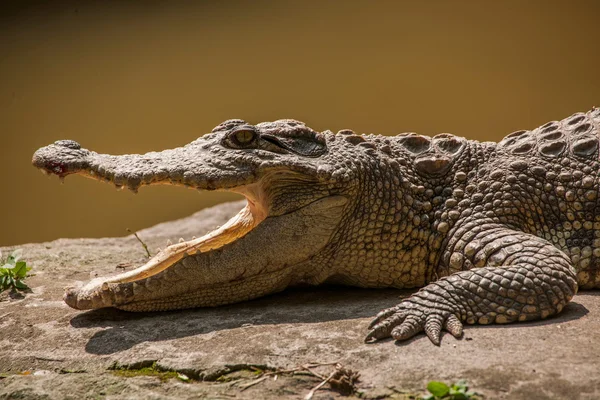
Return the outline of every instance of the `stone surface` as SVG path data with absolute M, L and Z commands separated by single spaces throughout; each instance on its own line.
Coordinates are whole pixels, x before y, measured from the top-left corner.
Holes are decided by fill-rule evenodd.
M 466 378 L 474 389 L 490 398 L 522 399 L 541 398 L 566 399 L 600 399 L 600 292 L 581 291 L 559 316 L 545 321 L 505 325 L 467 327 L 462 341 L 445 334 L 440 347 L 436 347 L 422 334 L 405 343 L 397 344 L 390 340 L 369 344 L 362 343 L 369 321 L 380 309 L 397 304 L 398 296 L 410 293 L 393 290 L 369 290 L 339 287 L 299 288 L 253 301 L 224 307 L 173 312 L 135 314 L 109 309 L 81 313 L 68 307 L 61 301 L 64 288 L 95 276 L 121 272 L 124 264 L 130 269 L 145 262 L 145 252 L 133 236 L 119 238 L 87 239 L 60 239 L 49 243 L 23 245 L 24 257 L 36 275 L 26 281 L 33 290 L 22 298 L 0 294 L 0 399 L 19 398 L 189 398 L 202 396 L 212 398 L 302 398 L 321 380 L 308 376 L 281 376 L 276 381 L 270 378 L 242 391 L 240 386 L 249 380 L 236 383 L 202 382 L 186 383 L 173 379 L 163 383 L 153 376 L 121 377 L 107 369 L 116 362 L 122 365 L 156 361 L 159 367 L 176 370 L 198 377 L 211 375 L 229 365 L 256 365 L 292 369 L 308 363 L 338 362 L 360 373 L 359 389 L 367 395 L 390 396 L 397 394 L 393 389 L 422 392 L 428 380 L 453 381 Z M 243 203 L 237 201 L 205 210 L 184 219 L 161 224 L 138 233 L 154 253 L 167 242 L 200 235 L 223 223 L 241 208 Z M 338 397 L 336 392 L 324 390 L 316 392 L 315 399 Z M 332 370 L 322 366 L 320 373 L 327 374 Z

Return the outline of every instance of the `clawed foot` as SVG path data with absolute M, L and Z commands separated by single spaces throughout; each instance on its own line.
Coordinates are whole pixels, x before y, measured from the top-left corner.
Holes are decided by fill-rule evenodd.
M 370 331 L 366 337 L 364 342 L 370 342 L 390 337 L 399 341 L 406 340 L 423 331 L 435 345 L 440 345 L 442 329 L 444 329 L 452 334 L 455 338 L 460 338 L 463 333 L 463 325 L 457 316 L 445 307 L 443 308 L 438 308 L 434 305 L 425 305 L 412 302 L 412 298 L 408 298 L 397 306 L 381 311 L 371 323 L 369 326 Z

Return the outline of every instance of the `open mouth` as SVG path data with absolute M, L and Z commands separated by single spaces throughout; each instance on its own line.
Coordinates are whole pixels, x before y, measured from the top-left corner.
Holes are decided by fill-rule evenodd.
M 72 288 L 67 289 L 64 296 L 64 301 L 71 307 L 77 309 L 93 309 L 116 305 L 115 296 L 119 297 L 119 291 L 125 284 L 138 282 L 152 277 L 181 262 L 183 258 L 200 253 L 206 253 L 218 249 L 243 237 L 266 219 L 268 212 L 268 203 L 267 198 L 259 183 L 229 190 L 246 196 L 247 203 L 244 208 L 222 226 L 198 238 L 173 244 L 162 250 L 143 265 L 133 270 L 111 277 L 98 278 L 91 281 L 86 285 L 78 289 Z M 122 293 L 126 298 L 128 293 Z
M 112 307 L 130 311 L 156 311 L 215 306 L 243 301 L 279 291 L 299 282 L 318 283 L 327 278 L 329 271 L 320 264 L 316 267 L 310 264 L 314 256 L 326 246 L 341 220 L 348 199 L 342 195 L 332 195 L 315 174 L 317 164 L 301 162 L 298 157 L 313 158 L 327 151 L 323 140 L 303 126 L 289 125 L 284 121 L 283 133 L 273 139 L 266 128 L 261 139 L 254 128 L 243 127 L 230 132 L 213 133 L 179 148 L 143 154 L 106 155 L 84 149 L 76 141 L 62 140 L 37 150 L 33 155 L 32 164 L 44 172 L 63 178 L 69 175 L 76 174 L 128 188 L 135 192 L 141 185 L 170 184 L 204 190 L 223 190 L 242 194 L 247 200 L 246 206 L 223 226 L 199 238 L 168 246 L 139 268 L 111 277 L 99 277 L 78 288 L 67 289 L 64 299 L 69 306 L 82 310 Z M 288 158 L 283 165 L 276 163 L 276 157 L 283 154 Z M 311 190 L 302 192 L 307 180 Z M 297 133 L 291 136 L 286 129 Z

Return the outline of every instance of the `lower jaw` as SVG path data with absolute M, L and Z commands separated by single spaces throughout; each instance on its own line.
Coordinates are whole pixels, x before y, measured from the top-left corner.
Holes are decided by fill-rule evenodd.
M 241 224 L 235 216 L 228 224 L 234 233 L 245 233 L 237 240 L 226 235 L 224 245 L 211 247 L 224 236 L 211 234 L 205 235 L 213 240 L 203 240 L 199 254 L 183 258 L 187 252 L 176 247 L 181 256 L 168 265 L 156 263 L 107 280 L 97 279 L 79 291 L 67 292 L 68 304 L 77 309 L 113 307 L 131 311 L 154 311 L 216 306 L 248 300 L 282 290 L 302 277 L 306 279 L 306 263 L 327 244 L 341 219 L 348 200 L 343 196 L 329 196 L 317 200 L 293 212 L 259 221 L 253 218 L 250 225 Z M 247 206 L 238 216 L 245 213 L 251 206 Z M 189 242 L 173 246 L 188 246 Z
M 185 299 L 181 296 L 156 300 L 145 300 L 124 305 L 112 304 L 108 299 L 112 297 L 104 288 L 126 285 L 145 280 L 162 272 L 178 263 L 185 256 L 197 253 L 206 253 L 220 248 L 243 237 L 265 219 L 267 215 L 267 208 L 266 199 L 257 184 L 249 187 L 237 189 L 238 192 L 245 195 L 247 199 L 247 204 L 240 212 L 221 227 L 208 233 L 201 238 L 179 243 L 168 247 L 160 252 L 144 265 L 128 272 L 101 280 L 100 284 L 91 282 L 79 290 L 68 289 L 64 297 L 65 302 L 71 307 L 77 309 L 93 309 L 113 306 L 118 308 L 145 311 L 159 308 L 164 310 L 196 307 L 201 306 L 203 294 L 197 293 L 185 295 Z M 217 300 L 209 300 L 205 306 L 219 305 Z M 117 298 L 123 296 L 115 294 Z
M 175 296 L 131 302 L 126 304 L 113 306 L 123 311 L 138 312 L 168 311 L 204 307 L 214 307 L 246 301 L 281 291 L 291 284 L 293 279 L 293 266 L 288 266 L 279 270 L 239 281 L 229 282 L 211 287 L 205 287 L 200 290 Z

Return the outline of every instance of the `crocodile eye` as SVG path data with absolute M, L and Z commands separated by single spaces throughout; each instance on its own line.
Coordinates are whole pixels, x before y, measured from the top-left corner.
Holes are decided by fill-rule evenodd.
M 248 130 L 241 130 L 234 133 L 235 139 L 238 143 L 243 145 L 246 144 L 250 143 L 255 139 L 256 135 L 256 133 L 252 131 Z
M 258 135 L 253 127 L 247 125 L 239 127 L 228 134 L 224 143 L 226 146 L 234 148 L 245 148 L 251 146 L 255 142 Z

